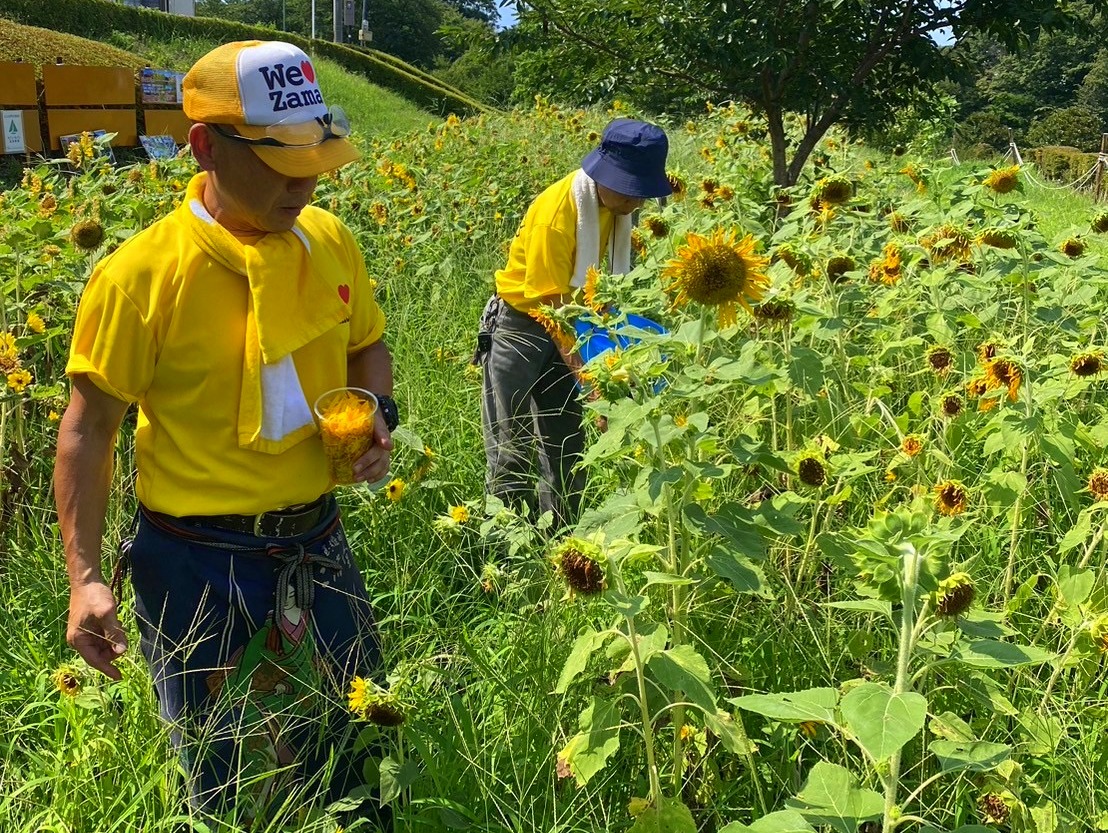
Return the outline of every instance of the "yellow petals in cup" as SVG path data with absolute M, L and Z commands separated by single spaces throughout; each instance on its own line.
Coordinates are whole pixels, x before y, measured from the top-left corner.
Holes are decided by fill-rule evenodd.
M 314 409 L 319 423 L 320 431 L 332 481 L 337 485 L 355 483 L 353 467 L 356 461 L 370 449 L 374 440 L 374 429 L 378 404 L 375 395 L 360 388 L 346 387 L 327 391 L 317 399 Z

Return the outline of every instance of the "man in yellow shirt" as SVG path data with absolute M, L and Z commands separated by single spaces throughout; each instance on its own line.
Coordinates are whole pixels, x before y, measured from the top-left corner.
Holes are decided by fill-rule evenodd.
M 184 112 L 193 122 L 189 142 L 199 168 L 177 210 L 133 237 L 98 265 L 81 298 L 67 371 L 72 380 L 72 399 L 60 426 L 55 471 L 56 498 L 71 587 L 67 639 L 88 663 L 115 680 L 128 641 L 117 614 L 117 593 L 101 572 L 101 549 L 116 435 L 130 403 L 139 406 L 135 445 L 139 514 L 136 533 L 124 552 L 132 577 L 140 644 L 152 674 L 160 709 L 187 768 L 193 809 L 240 820 L 260 817 L 293 788 L 316 793 L 332 749 L 353 731 L 342 705 L 353 676 L 371 676 L 379 662 L 379 643 L 366 589 L 343 533 L 312 406 L 322 392 L 348 385 L 370 390 L 380 398 L 372 446 L 354 465 L 355 480 L 375 482 L 387 475 L 396 417 L 390 352 L 382 339 L 384 318 L 352 234 L 334 215 L 310 205 L 318 175 L 358 159 L 344 112 L 325 104 L 309 57 L 290 43 L 249 41 L 222 45 L 199 60 L 184 78 Z M 331 795 L 341 795 L 360 778 L 360 768 L 338 766 L 329 784 Z
M 510 248 L 507 265 L 495 274 L 496 291 L 483 312 L 476 356 L 485 369 L 482 414 L 487 467 L 486 490 L 518 508 L 525 505 L 535 512 L 552 512 L 556 528 L 576 523 L 584 477 L 576 467 L 583 451 L 582 409 L 578 399 L 575 371 L 581 367 L 578 355 L 564 352 L 530 314 L 541 305 L 561 306 L 583 287 L 588 267 L 599 267 L 606 255 L 609 273 L 624 273 L 630 269 L 631 215 L 649 198 L 665 197 L 672 193 L 665 168 L 669 142 L 663 130 L 652 124 L 621 117 L 606 126 L 599 147 L 585 157 L 580 168 L 547 188 L 530 206 Z M 536 479 L 533 458 L 537 457 L 539 471 Z

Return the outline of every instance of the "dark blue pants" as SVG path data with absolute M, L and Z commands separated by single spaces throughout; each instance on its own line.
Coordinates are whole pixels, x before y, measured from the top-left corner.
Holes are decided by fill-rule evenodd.
M 188 772 L 192 807 L 205 813 L 250 818 L 261 816 L 296 790 L 330 801 L 362 783 L 362 763 L 349 751 L 358 728 L 350 719 L 345 700 L 353 676 L 373 677 L 380 663 L 378 635 L 362 575 L 354 563 L 332 497 L 331 506 L 317 528 L 295 538 L 269 540 L 207 526 L 184 525 L 164 516 L 142 512 L 129 557 L 142 650 L 152 673 L 161 711 Z

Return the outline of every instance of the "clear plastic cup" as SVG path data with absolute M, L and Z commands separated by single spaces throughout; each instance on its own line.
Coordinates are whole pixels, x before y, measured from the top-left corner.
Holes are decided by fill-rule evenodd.
M 338 485 L 355 483 L 353 468 L 355 462 L 370 449 L 374 440 L 374 429 L 378 404 L 375 394 L 360 388 L 352 387 L 343 387 L 330 390 L 320 395 L 315 402 L 314 409 L 318 423 L 332 481 Z

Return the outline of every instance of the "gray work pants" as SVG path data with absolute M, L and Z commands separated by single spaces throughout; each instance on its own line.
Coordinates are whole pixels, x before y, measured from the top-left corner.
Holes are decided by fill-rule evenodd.
M 584 471 L 574 470 L 583 453 L 582 409 L 574 375 L 561 358 L 551 338 L 537 322 L 494 295 L 483 314 L 477 359 L 484 367 L 482 418 L 487 465 L 486 491 L 518 509 L 524 505 L 539 512 L 552 511 L 555 527 L 573 525 L 577 521 L 584 482 Z

